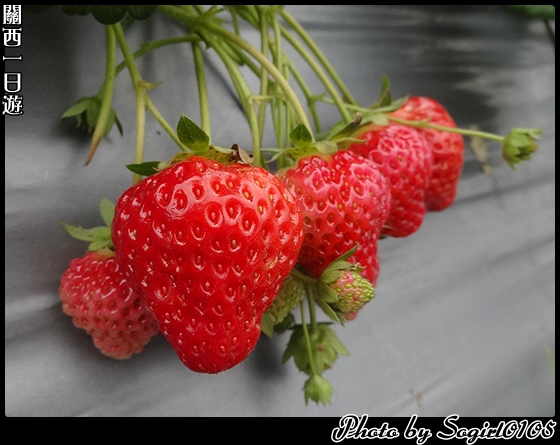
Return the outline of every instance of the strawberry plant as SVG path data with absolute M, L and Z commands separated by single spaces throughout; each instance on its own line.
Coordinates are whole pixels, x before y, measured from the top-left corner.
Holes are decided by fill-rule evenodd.
M 368 107 L 357 101 L 303 26 L 281 5 L 247 5 L 63 6 L 61 11 L 79 20 L 93 16 L 106 38 L 105 74 L 95 95 L 78 99 L 61 117 L 76 119 L 78 126 L 92 133 L 90 149 L 84 160 L 89 167 L 103 139 L 115 127 L 124 130 L 112 102 L 116 76 L 126 70 L 130 76 L 136 109 L 136 144 L 129 165 L 115 167 L 115 175 L 132 172 L 132 184 L 119 198 L 105 228 L 91 231 L 67 226 L 70 234 L 93 243 L 84 261 L 107 265 L 106 275 L 121 273 L 135 310 L 118 301 L 112 304 L 121 311 L 143 316 L 143 341 L 124 350 L 138 353 L 150 335 L 160 331 L 189 371 L 210 374 L 223 372 L 245 361 L 261 336 L 289 336 L 281 361 L 293 363 L 306 377 L 303 386 L 305 403 L 330 404 L 334 388 L 324 375 L 340 357 L 352 353 L 337 337 L 337 327 L 351 328 L 351 322 L 378 298 L 374 287 L 381 272 L 377 246 L 388 236 L 405 238 L 417 232 L 427 211 L 441 211 L 453 204 L 463 165 L 465 135 L 494 141 L 513 170 L 535 152 L 541 129 L 520 127 L 503 136 L 459 127 L 443 105 L 431 97 L 392 98 L 389 79 L 381 78 L 378 101 Z M 135 60 L 166 45 L 189 45 L 194 63 L 200 109 L 199 119 L 182 115 L 174 123 L 168 123 L 150 96 L 151 90 L 166 86 L 144 80 Z M 214 141 L 204 59 L 206 52 L 219 59 L 228 76 L 248 127 L 224 141 Z M 155 16 L 164 16 L 181 27 L 182 36 L 147 41 L 137 48 L 130 48 L 126 28 L 139 25 Z M 146 119 L 153 118 L 177 146 L 177 153 L 168 159 L 144 159 Z M 81 268 L 82 273 L 65 275 L 61 279 L 61 300 L 79 300 L 73 306 L 93 310 L 79 301 L 100 278 L 93 267 Z M 293 56 L 294 50 L 317 78 L 312 84 L 305 81 Z M 258 48 L 243 37 L 240 24 L 254 28 L 260 39 Z M 324 120 L 319 110 L 332 106 L 340 117 L 337 123 Z M 92 337 L 102 328 L 107 339 L 110 321 L 93 323 Z M 250 135 L 251 147 L 238 146 L 244 131 Z M 274 135 L 274 147 L 263 146 L 266 135 Z M 135 329 L 135 321 L 125 320 L 125 325 Z M 118 332 L 119 339 L 134 334 Z M 123 359 L 127 352 L 112 355 Z

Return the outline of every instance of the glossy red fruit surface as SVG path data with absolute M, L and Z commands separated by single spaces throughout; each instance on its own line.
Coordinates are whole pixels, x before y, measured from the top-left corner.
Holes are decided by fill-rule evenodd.
M 238 163 L 224 165 L 195 155 L 144 179 L 127 190 L 117 202 L 113 224 L 113 239 L 116 252 L 158 323 L 162 332 L 187 367 L 197 372 L 216 373 L 233 367 L 246 358 L 253 349 L 260 335 L 262 314 L 272 303 L 285 279 L 296 263 L 302 241 L 302 219 L 297 202 L 276 177 L 264 169 Z

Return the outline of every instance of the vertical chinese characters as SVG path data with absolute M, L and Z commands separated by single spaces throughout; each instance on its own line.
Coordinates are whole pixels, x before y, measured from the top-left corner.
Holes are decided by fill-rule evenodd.
M 23 114 L 23 97 L 20 93 L 22 88 L 22 77 L 21 72 L 13 71 L 5 71 L 4 78 L 3 115 L 19 115 Z M 11 48 L 19 48 L 22 42 L 21 9 L 21 5 L 3 5 L 3 26 L 4 44 L 5 50 L 12 51 Z M 10 60 L 21 61 L 23 55 L 5 55 L 3 57 L 4 61 Z

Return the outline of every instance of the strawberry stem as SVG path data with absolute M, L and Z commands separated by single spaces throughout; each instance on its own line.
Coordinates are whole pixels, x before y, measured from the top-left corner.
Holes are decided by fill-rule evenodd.
M 89 165 L 99 145 L 101 140 L 105 134 L 108 120 L 111 109 L 116 71 L 116 42 L 114 28 L 110 25 L 105 25 L 106 37 L 106 62 L 105 79 L 101 89 L 102 101 L 98 120 L 93 133 L 91 145 L 83 166 Z
M 199 96 L 201 127 L 204 132 L 209 136 L 211 135 L 211 130 L 209 108 L 208 94 L 202 55 L 202 51 L 200 47 L 200 43 L 197 41 L 193 41 L 191 45 L 192 49 Z
M 146 110 L 145 103 L 145 92 L 142 86 L 143 82 L 140 74 L 134 62 L 134 58 L 129 48 L 120 23 L 116 23 L 113 27 L 118 42 L 126 62 L 131 78 L 136 101 L 136 127 L 135 162 L 138 164 L 142 163 L 144 158 L 145 119 Z M 136 183 L 141 180 L 142 176 L 134 172 L 133 183 Z
M 324 67 L 342 93 L 345 101 L 349 103 L 356 104 L 358 103 L 353 97 L 351 93 L 334 68 L 328 59 L 312 39 L 306 31 L 287 10 L 283 7 L 281 14 L 282 17 L 304 41 Z
M 193 28 L 198 34 L 203 29 L 212 35 L 221 37 L 241 48 L 260 63 L 263 68 L 270 74 L 279 85 L 286 96 L 286 100 L 294 110 L 298 119 L 312 132 L 307 116 L 297 96 L 288 81 L 271 61 L 266 58 L 263 54 L 249 43 L 237 35 L 207 20 L 196 20 L 201 16 L 194 16 L 181 8 L 171 5 L 158 5 L 159 11 L 172 17 Z
M 309 362 L 309 366 L 311 371 L 311 376 L 315 376 L 319 374 L 317 374 L 316 365 L 314 360 L 314 356 L 312 350 L 312 345 L 309 333 L 308 327 L 305 316 L 305 305 L 303 301 L 300 304 L 300 312 L 302 327 L 303 335 L 304 335 Z M 309 299 L 309 292 L 308 297 Z

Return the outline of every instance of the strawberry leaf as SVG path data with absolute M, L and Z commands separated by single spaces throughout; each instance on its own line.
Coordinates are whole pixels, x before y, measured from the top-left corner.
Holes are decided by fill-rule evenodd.
M 310 145 L 313 141 L 312 135 L 304 124 L 299 124 L 290 134 L 290 139 L 296 147 L 306 147 Z
M 160 162 L 158 161 L 148 161 L 138 164 L 130 164 L 126 165 L 126 169 L 127 168 L 134 173 L 143 176 L 149 176 L 153 174 L 157 173 Z
M 180 118 L 177 127 L 177 135 L 180 141 L 189 148 L 196 152 L 203 152 L 208 150 L 210 141 L 209 137 L 199 126 L 183 114 Z
M 332 366 L 339 355 L 348 355 L 348 351 L 337 337 L 335 331 L 330 328 L 330 323 L 318 323 L 313 329 L 311 325 L 308 325 L 311 354 L 311 363 L 309 353 L 307 349 L 307 344 L 302 325 L 296 325 L 293 329 L 290 339 L 282 357 L 282 363 L 285 363 L 292 356 L 298 369 L 308 375 L 319 374 Z
M 110 227 L 114 216 L 115 208 L 115 204 L 107 198 L 102 198 L 99 206 L 101 215 L 106 225 Z

